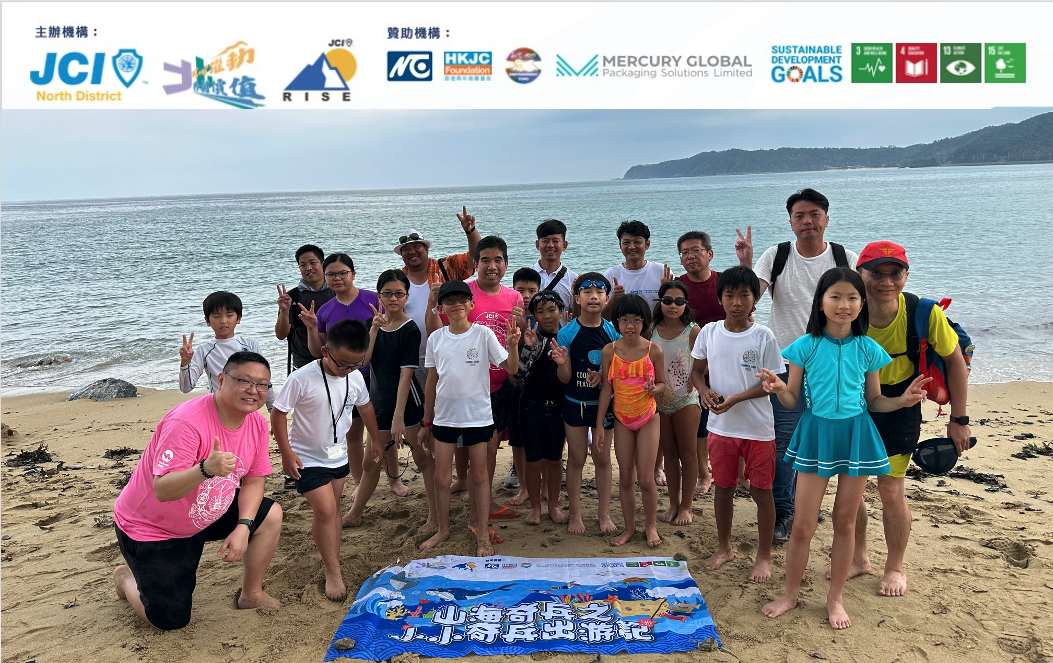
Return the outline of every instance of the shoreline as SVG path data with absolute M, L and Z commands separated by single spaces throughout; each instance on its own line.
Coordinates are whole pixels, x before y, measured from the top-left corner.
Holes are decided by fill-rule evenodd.
M 639 536 L 619 549 L 595 534 L 596 490 L 582 490 L 587 535 L 573 536 L 544 517 L 540 526 L 526 526 L 524 518 L 490 521 L 505 540 L 496 553 L 526 557 L 610 557 L 684 554 L 725 645 L 723 651 L 674 653 L 676 663 L 746 660 L 806 660 L 813 651 L 830 660 L 858 660 L 863 652 L 874 660 L 1042 660 L 1053 653 L 1053 613 L 1045 609 L 1053 600 L 1053 492 L 1048 483 L 1053 457 L 1013 458 L 1027 442 L 1053 442 L 1053 383 L 1017 382 L 973 386 L 969 409 L 978 443 L 959 466 L 1003 476 L 1007 489 L 996 492 L 962 477 L 908 477 L 906 486 L 914 527 L 907 551 L 908 594 L 901 598 L 878 597 L 876 589 L 885 555 L 880 502 L 874 481 L 866 491 L 871 562 L 878 573 L 850 580 L 844 593 L 853 628 L 836 633 L 825 622 L 826 570 L 832 535 L 830 520 L 818 528 L 802 590 L 801 607 L 774 621 L 761 615 L 760 607 L 780 594 L 784 577 L 785 545 L 773 549 L 773 581 L 761 585 L 746 581 L 756 547 L 756 517 L 750 498 L 738 498 L 732 535 L 736 558 L 714 573 L 705 570 L 702 563 L 717 547 L 711 493 L 695 502 L 695 523 L 681 527 L 659 522 L 663 544 L 651 550 Z M 65 393 L 42 393 L 4 398 L 2 448 L 5 457 L 46 444 L 54 459 L 38 471 L 2 466 L 2 535 L 0 566 L 4 578 L 2 643 L 5 662 L 66 660 L 72 637 L 81 656 L 93 661 L 183 660 L 198 663 L 237 660 L 296 661 L 323 654 L 362 582 L 381 567 L 442 554 L 474 554 L 473 540 L 464 524 L 468 508 L 457 498 L 451 504 L 451 539 L 432 554 L 418 553 L 416 531 L 428 512 L 421 481 L 410 468 L 404 478 L 415 494 L 397 499 L 382 480 L 366 511 L 364 527 L 342 531 L 341 569 L 352 596 L 339 605 L 323 598 L 324 573 L 311 536 L 310 508 L 300 495 L 281 491 L 281 475 L 268 477 L 265 491 L 285 509 L 282 537 L 264 586 L 284 607 L 273 613 L 234 610 L 233 598 L 240 584 L 241 566 L 217 561 L 218 543 L 207 544 L 200 564 L 192 621 L 184 630 L 163 633 L 141 623 L 113 591 L 112 571 L 121 558 L 112 529 L 112 508 L 120 479 L 136 465 L 138 454 L 119 460 L 102 458 L 107 449 L 144 447 L 159 419 L 178 403 L 199 394 L 142 388 L 137 399 L 65 402 Z M 923 438 L 941 433 L 947 414 L 934 421 L 935 406 L 924 408 Z M 508 446 L 499 451 L 495 485 L 499 486 L 512 461 Z M 560 654 L 549 663 L 590 663 L 593 654 Z M 651 663 L 654 655 L 627 655 L 626 663 Z M 494 494 L 505 505 L 514 492 L 498 487 Z M 829 514 L 836 486 L 831 485 L 822 506 Z M 529 657 L 509 657 L 505 663 L 534 663 Z M 611 516 L 622 522 L 616 496 Z M 667 504 L 666 489 L 659 488 L 660 504 Z M 272 462 L 281 466 L 272 444 Z

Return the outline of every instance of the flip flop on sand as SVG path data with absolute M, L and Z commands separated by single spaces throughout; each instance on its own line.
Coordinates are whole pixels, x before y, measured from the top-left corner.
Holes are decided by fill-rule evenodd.
M 489 514 L 489 519 L 514 519 L 520 517 L 521 513 L 507 506 L 503 506 L 495 512 Z
M 489 533 L 489 541 L 491 545 L 501 544 L 504 543 L 504 539 L 498 535 L 497 535 L 495 530 L 491 529 Z M 473 534 L 478 534 L 478 528 L 470 528 L 469 531 Z

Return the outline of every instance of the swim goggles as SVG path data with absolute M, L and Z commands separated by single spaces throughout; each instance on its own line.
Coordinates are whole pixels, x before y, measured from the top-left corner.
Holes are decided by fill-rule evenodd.
M 578 286 L 577 291 L 579 293 L 583 290 L 594 286 L 602 289 L 606 292 L 608 291 L 608 287 L 605 283 L 593 280 L 583 282 Z
M 550 291 L 541 291 L 532 297 L 529 304 L 529 311 L 533 314 L 537 305 L 546 301 L 556 303 L 560 311 L 564 310 L 565 305 L 561 297 Z

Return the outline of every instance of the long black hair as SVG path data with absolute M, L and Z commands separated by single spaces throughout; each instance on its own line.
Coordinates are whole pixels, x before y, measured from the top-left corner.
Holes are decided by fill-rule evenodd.
M 661 285 L 658 294 L 659 300 L 671 289 L 678 289 L 682 291 L 686 300 L 690 297 L 686 285 L 677 279 L 673 279 Z M 664 319 L 661 301 L 655 304 L 652 316 L 652 328 L 657 327 Z M 685 304 L 684 310 L 678 320 L 686 326 L 693 322 L 693 315 L 689 305 Z
M 855 336 L 866 336 L 869 326 L 869 319 L 865 285 L 858 273 L 847 267 L 834 267 L 824 273 L 819 280 L 815 292 L 810 316 L 805 332 L 815 337 L 822 337 L 827 320 L 826 316 L 822 309 L 822 304 L 826 291 L 839 282 L 847 282 L 855 288 L 861 297 L 862 305 L 859 315 L 851 322 L 851 333 Z

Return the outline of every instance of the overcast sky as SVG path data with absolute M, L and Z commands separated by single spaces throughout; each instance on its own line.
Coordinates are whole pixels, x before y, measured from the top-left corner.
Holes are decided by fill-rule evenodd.
M 587 181 L 619 178 L 633 165 L 686 157 L 705 151 L 735 148 L 903 146 L 958 135 L 987 126 L 1017 122 L 1044 111 L 1039 109 L 1003 109 L 978 111 L 412 111 L 217 111 L 3 110 L 0 125 L 0 199 L 6 201 L 247 192 L 332 190 Z

